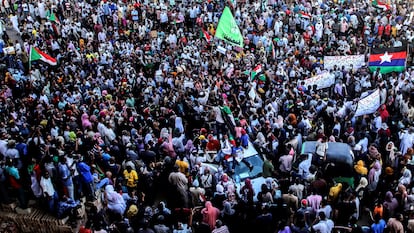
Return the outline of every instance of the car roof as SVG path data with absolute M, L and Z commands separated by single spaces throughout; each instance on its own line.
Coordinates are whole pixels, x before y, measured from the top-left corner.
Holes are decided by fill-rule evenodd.
M 327 159 L 330 162 L 342 163 L 347 164 L 352 166 L 353 162 L 353 155 L 351 147 L 348 144 L 339 142 L 328 142 L 328 148 L 326 153 Z M 317 141 L 307 141 L 303 143 L 302 147 L 301 154 L 307 154 L 311 153 L 314 154 L 316 150 L 316 147 Z

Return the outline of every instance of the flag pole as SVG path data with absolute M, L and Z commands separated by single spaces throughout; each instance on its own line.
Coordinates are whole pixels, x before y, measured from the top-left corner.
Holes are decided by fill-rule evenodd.
M 32 49 L 32 45 L 30 45 L 29 48 L 30 52 L 29 50 L 29 74 L 31 70 L 31 61 Z
M 411 54 L 409 53 L 410 52 L 409 45 L 410 44 L 406 43 L 406 47 L 407 55 Z M 407 68 L 407 60 L 409 59 L 406 59 L 405 62 L 405 68 Z M 411 55 L 411 64 L 412 62 L 413 56 Z

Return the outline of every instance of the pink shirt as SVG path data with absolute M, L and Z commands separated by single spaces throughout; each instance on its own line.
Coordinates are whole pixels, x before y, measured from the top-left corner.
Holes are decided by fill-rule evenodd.
M 319 209 L 320 207 L 320 205 L 322 198 L 320 195 L 311 195 L 307 197 L 308 205 L 315 211 Z

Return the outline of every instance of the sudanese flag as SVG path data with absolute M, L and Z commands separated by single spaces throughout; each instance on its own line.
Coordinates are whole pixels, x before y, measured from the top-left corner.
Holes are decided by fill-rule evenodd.
M 407 54 L 406 46 L 400 46 L 402 47 L 390 48 L 373 48 L 370 55 L 369 60 L 369 69 L 373 72 L 380 68 L 380 73 L 384 74 L 392 72 L 401 72 L 405 70 Z

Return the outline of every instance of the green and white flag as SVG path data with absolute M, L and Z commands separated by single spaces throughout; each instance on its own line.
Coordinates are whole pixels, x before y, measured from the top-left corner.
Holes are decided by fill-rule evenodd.
M 244 46 L 244 40 L 240 30 L 229 8 L 229 7 L 226 6 L 223 11 L 218 24 L 215 35 L 216 38 L 221 39 L 230 44 L 234 46 L 237 46 L 243 48 Z

